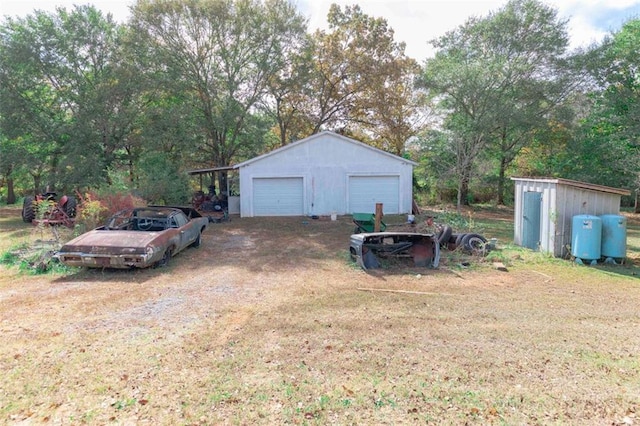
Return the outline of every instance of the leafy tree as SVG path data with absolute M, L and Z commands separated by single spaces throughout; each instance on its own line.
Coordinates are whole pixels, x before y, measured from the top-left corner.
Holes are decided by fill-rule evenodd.
M 279 137 L 278 145 L 270 148 L 275 148 L 305 137 L 312 133 L 313 126 L 302 113 L 308 100 L 314 91 L 314 86 L 312 82 L 313 56 L 311 39 L 307 36 L 285 47 L 287 49 L 281 69 L 272 75 L 268 82 L 268 95 L 262 102 L 262 109 L 275 123 L 274 133 Z
M 127 137 L 132 131 L 133 116 L 140 110 L 130 105 L 135 104 L 137 86 L 134 72 L 126 73 L 126 58 L 120 49 L 122 30 L 112 19 L 91 6 L 77 6 L 70 11 L 60 8 L 51 14 L 39 11 L 22 19 L 10 19 L 1 27 L 2 45 L 2 61 L 0 77 L 6 102 L 2 103 L 2 129 L 11 138 L 20 138 L 24 143 L 27 154 L 22 160 L 33 176 L 35 189 L 39 190 L 42 177 L 52 186 L 62 185 L 68 188 L 99 184 L 105 181 L 108 169 L 116 162 Z
M 636 196 L 636 212 L 640 213 L 640 204 L 638 196 L 640 189 L 640 106 L 640 19 L 632 19 L 625 23 L 622 28 L 590 52 L 591 70 L 600 90 L 596 90 L 592 93 L 593 107 L 589 115 L 583 120 L 580 140 L 570 148 L 573 156 L 580 159 L 579 163 L 572 164 L 570 171 L 574 177 L 589 175 L 600 184 L 623 187 L 635 190 Z
M 309 88 L 306 92 L 307 100 L 301 103 L 301 110 L 311 124 L 313 133 L 327 127 L 353 134 L 381 148 L 400 154 L 404 151 L 404 143 L 419 130 L 422 123 L 420 106 L 413 91 L 413 80 L 419 69 L 416 62 L 404 54 L 405 44 L 394 42 L 394 33 L 384 18 L 373 18 L 363 13 L 359 6 L 348 6 L 343 9 L 333 3 L 328 14 L 329 31 L 316 31 L 313 35 L 313 68 L 310 72 Z
M 570 88 L 563 76 L 566 65 L 562 59 L 567 47 L 566 22 L 558 19 L 556 11 L 536 0 L 511 0 L 506 6 L 484 18 L 473 17 L 463 25 L 431 42 L 437 50 L 435 57 L 426 62 L 421 83 L 439 103 L 443 116 L 444 127 L 449 130 L 451 143 L 457 156 L 455 170 L 458 177 L 458 207 L 468 202 L 468 189 L 476 161 L 490 147 L 494 147 L 499 157 L 499 202 L 503 199 L 503 182 L 506 169 L 522 148 L 531 142 L 537 128 L 546 126 L 549 114 L 566 96 Z
M 189 201 L 189 190 L 187 177 L 180 168 L 180 164 L 167 152 L 149 150 L 142 155 L 140 160 L 139 171 L 140 176 L 138 182 L 140 194 L 148 201 L 152 204 L 183 205 Z
M 196 127 L 205 137 L 194 150 L 201 153 L 201 164 L 227 166 L 241 150 L 248 149 L 262 142 L 261 134 L 247 139 L 245 132 L 253 114 L 267 93 L 268 83 L 283 67 L 288 46 L 304 37 L 305 21 L 286 0 L 269 0 L 265 2 L 254 0 L 142 0 L 133 9 L 132 27 L 141 42 L 150 49 L 149 55 L 174 79 L 167 82 L 167 91 L 184 99 L 198 113 L 195 118 Z

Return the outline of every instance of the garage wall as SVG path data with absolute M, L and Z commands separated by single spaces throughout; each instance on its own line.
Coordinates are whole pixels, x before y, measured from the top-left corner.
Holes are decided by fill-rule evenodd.
M 297 179 L 302 182 L 302 215 L 329 215 L 333 213 L 340 215 L 353 213 L 352 208 L 365 208 L 363 197 L 369 196 L 370 202 L 378 198 L 384 205 L 385 214 L 410 213 L 412 205 L 412 175 L 414 162 L 401 158 L 332 132 L 322 132 L 236 166 L 239 171 L 241 200 L 240 204 L 242 217 L 250 217 L 262 215 L 299 215 L 290 205 L 288 211 L 263 209 L 268 200 L 259 200 L 262 189 L 254 187 L 267 182 L 261 179 Z M 367 181 L 357 180 L 366 177 L 379 178 L 378 183 L 385 181 L 388 186 L 391 178 L 397 187 L 396 196 L 391 199 L 387 191 L 375 191 L 364 195 L 359 191 L 349 187 L 357 182 L 366 186 Z M 266 188 L 273 194 L 274 188 Z

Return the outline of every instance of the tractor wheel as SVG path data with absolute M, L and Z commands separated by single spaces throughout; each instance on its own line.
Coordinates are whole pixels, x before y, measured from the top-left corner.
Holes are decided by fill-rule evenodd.
M 24 222 L 28 223 L 32 222 L 35 218 L 34 204 L 34 197 L 28 196 L 24 198 L 22 213 L 22 218 Z
M 72 196 L 68 196 L 67 199 L 66 203 L 62 206 L 64 210 L 68 217 L 73 218 L 75 218 L 77 214 L 77 202 L 76 198 Z

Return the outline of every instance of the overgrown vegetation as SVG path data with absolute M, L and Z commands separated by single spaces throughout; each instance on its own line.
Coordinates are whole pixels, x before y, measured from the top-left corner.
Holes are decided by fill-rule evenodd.
M 143 200 L 128 194 L 107 194 L 101 197 L 98 193 L 88 193 L 80 197 L 81 201 L 76 218 L 71 229 L 61 225 L 49 225 L 42 220 L 52 206 L 54 202 L 44 200 L 36 203 L 36 224 L 29 231 L 29 238 L 13 247 L 9 247 L 7 251 L 1 253 L 0 264 L 16 267 L 21 271 L 33 274 L 40 274 L 49 273 L 56 274 L 67 273 L 73 269 L 60 264 L 55 257 L 56 252 L 61 248 L 63 244 L 74 237 L 103 224 L 108 217 L 123 209 L 146 205 Z M 19 212 L 14 212 L 19 218 Z

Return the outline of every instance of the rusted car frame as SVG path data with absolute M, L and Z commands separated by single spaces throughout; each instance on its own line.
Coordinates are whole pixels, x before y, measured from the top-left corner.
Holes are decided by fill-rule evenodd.
M 56 255 L 61 263 L 70 266 L 97 268 L 114 268 L 118 269 L 145 268 L 152 266 L 165 266 L 173 256 L 188 247 L 198 247 L 209 220 L 201 216 L 195 209 L 186 207 L 151 206 L 124 210 L 117 213 L 108 220 L 105 225 L 81 235 L 65 244 Z
M 381 267 L 380 260 L 393 258 L 400 259 L 407 259 L 413 266 L 434 268 L 438 267 L 440 256 L 440 246 L 436 236 L 429 234 L 406 232 L 380 232 L 376 233 L 362 233 L 350 235 L 350 252 L 352 257 L 362 269 L 375 269 Z

